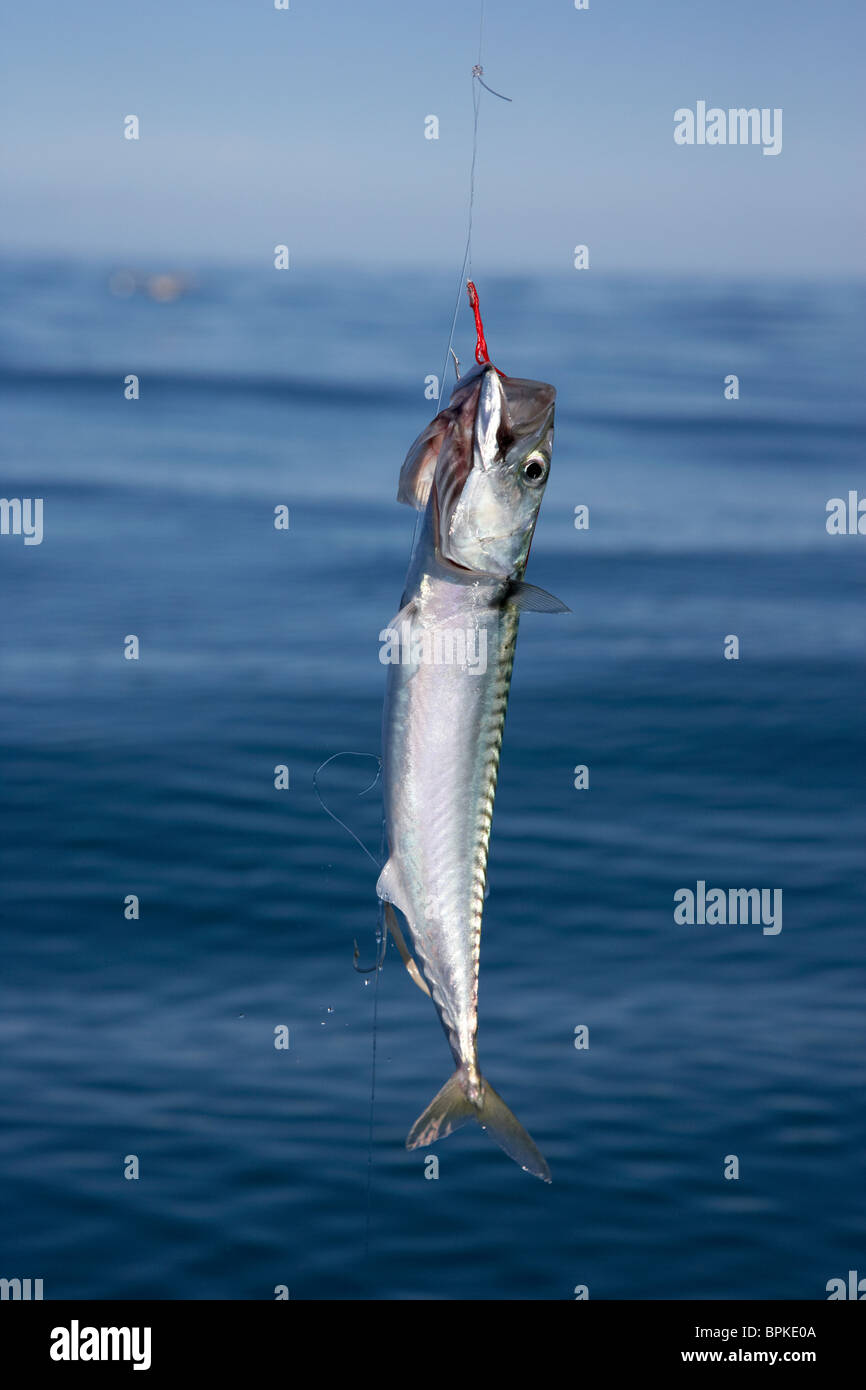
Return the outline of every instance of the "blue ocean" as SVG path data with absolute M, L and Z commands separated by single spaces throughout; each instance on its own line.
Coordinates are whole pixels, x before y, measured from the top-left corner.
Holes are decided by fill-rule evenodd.
M 43 1279 L 45 1298 L 272 1299 L 280 1285 L 295 1299 L 574 1299 L 826 1299 L 826 1281 L 866 1267 L 866 958 L 863 911 L 866 536 L 827 533 L 827 501 L 865 493 L 863 283 L 485 275 L 475 266 L 491 357 L 506 373 L 552 381 L 558 390 L 555 454 L 526 578 L 567 602 L 570 615 L 526 614 L 521 626 L 494 819 L 481 968 L 480 1047 L 484 1071 L 536 1140 L 554 1173 L 549 1188 L 519 1170 L 477 1126 L 467 1127 L 429 1151 L 406 1152 L 405 1134 L 453 1069 L 439 1021 L 390 946 L 380 975 L 357 974 L 377 952 L 376 867 L 318 802 L 313 775 L 334 753 L 379 754 L 384 672 L 377 638 L 399 606 L 415 517 L 394 499 L 405 450 L 435 412 L 429 377 L 441 375 L 456 288 L 455 273 L 143 267 L 32 261 L 0 266 L 1 496 L 44 499 L 43 543 L 1 535 L 0 812 L 0 1276 Z M 324 802 L 379 857 L 382 809 L 373 760 L 335 759 L 317 778 Z M 675 893 L 710 888 L 781 890 L 781 929 L 675 921 Z M 475 340 L 464 309 L 454 345 L 469 364 Z

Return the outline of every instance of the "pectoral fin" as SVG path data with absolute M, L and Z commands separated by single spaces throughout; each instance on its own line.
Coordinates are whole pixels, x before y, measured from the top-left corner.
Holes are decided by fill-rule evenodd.
M 539 587 L 522 581 L 513 580 L 508 585 L 505 602 L 513 604 L 520 612 L 568 613 L 572 611 L 566 604 L 555 596 Z M 434 555 L 435 572 L 464 585 L 470 585 L 478 581 L 492 581 L 498 585 L 503 583 L 501 576 L 479 570 L 468 569 L 453 562 L 437 548 Z
M 509 589 L 507 601 L 523 612 L 531 611 L 535 612 L 556 613 L 571 612 L 567 605 L 550 593 L 536 586 L 521 581 L 512 583 Z

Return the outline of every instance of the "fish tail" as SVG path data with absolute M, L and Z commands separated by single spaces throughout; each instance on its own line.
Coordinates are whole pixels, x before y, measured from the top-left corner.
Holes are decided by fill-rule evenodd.
M 473 1118 L 488 1131 L 503 1150 L 526 1171 L 548 1183 L 552 1181 L 547 1163 L 530 1136 L 491 1085 L 482 1077 L 478 1101 L 471 1099 L 468 1070 L 461 1066 L 445 1084 L 413 1126 L 406 1140 L 407 1149 L 424 1147 L 450 1134 Z

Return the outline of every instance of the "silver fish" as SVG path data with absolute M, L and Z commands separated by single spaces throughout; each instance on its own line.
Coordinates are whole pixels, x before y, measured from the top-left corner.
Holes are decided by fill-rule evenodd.
M 449 403 L 412 445 L 401 472 L 398 499 L 425 511 L 411 560 L 401 609 L 380 637 L 388 674 L 383 733 L 383 764 L 388 856 L 376 888 L 385 903 L 386 922 L 415 981 L 431 995 L 454 1056 L 457 1070 L 409 1131 L 406 1148 L 426 1146 L 475 1118 L 522 1168 L 548 1182 L 551 1173 L 536 1145 L 480 1071 L 477 1053 L 477 1012 L 481 927 L 486 888 L 488 848 L 503 729 L 521 609 L 568 611 L 559 601 L 522 581 L 550 465 L 555 392 L 550 384 L 505 377 L 487 361 L 459 379 Z M 421 972 L 410 957 L 393 909 L 404 916 Z

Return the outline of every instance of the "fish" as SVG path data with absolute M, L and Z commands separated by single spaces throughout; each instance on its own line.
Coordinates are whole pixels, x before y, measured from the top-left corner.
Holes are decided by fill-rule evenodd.
M 415 983 L 432 998 L 457 1069 L 410 1129 L 406 1148 L 426 1147 L 473 1119 L 525 1170 L 550 1183 L 550 1169 L 534 1141 L 480 1071 L 477 1045 L 480 950 L 492 815 L 520 614 L 525 611 L 568 612 L 566 604 L 523 580 L 551 460 L 556 389 L 548 383 L 506 376 L 489 362 L 480 328 L 476 366 L 458 379 L 448 403 L 412 444 L 401 471 L 397 499 L 423 512 L 399 610 L 381 636 L 380 660 L 387 665 L 382 764 L 387 858 L 375 888 L 392 935 Z M 406 945 L 395 911 L 405 920 L 414 956 Z

